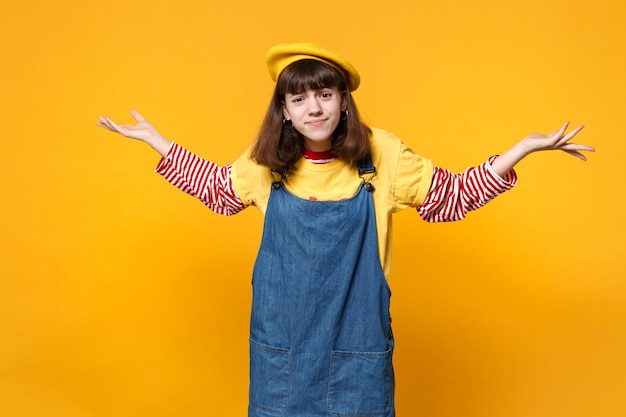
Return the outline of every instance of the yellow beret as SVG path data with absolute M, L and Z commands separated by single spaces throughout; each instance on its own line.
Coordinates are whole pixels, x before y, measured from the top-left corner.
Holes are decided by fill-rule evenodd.
M 358 88 L 360 81 L 360 77 L 356 69 L 346 60 L 340 56 L 321 47 L 312 43 L 295 43 L 293 44 L 282 44 L 276 45 L 269 49 L 266 55 L 266 60 L 269 72 L 273 81 L 277 80 L 281 72 L 290 64 L 297 61 L 305 59 L 312 59 L 320 61 L 332 66 L 341 72 L 346 80 L 347 86 L 350 91 L 354 91 Z

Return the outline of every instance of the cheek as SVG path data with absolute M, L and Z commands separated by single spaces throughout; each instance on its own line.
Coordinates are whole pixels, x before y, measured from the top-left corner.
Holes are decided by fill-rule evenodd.
M 292 120 L 300 118 L 302 114 L 302 111 L 300 107 L 295 107 L 286 105 L 283 109 L 283 114 L 285 118 L 288 118 Z
M 341 106 L 339 104 L 337 107 L 333 109 L 333 114 L 335 119 L 336 118 L 338 120 L 341 118 L 342 114 Z

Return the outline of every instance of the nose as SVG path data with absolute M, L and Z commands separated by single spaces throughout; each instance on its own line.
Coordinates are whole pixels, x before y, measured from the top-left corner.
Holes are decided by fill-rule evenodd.
M 309 98 L 308 102 L 309 106 L 308 109 L 309 114 L 319 114 L 322 112 L 320 104 L 317 97 L 314 97 L 310 99 Z

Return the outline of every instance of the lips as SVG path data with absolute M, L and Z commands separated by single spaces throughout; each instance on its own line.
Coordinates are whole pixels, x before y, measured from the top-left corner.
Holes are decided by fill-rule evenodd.
M 305 123 L 308 125 L 313 126 L 315 127 L 320 126 L 326 122 L 326 119 L 322 119 L 324 120 L 313 120 Z

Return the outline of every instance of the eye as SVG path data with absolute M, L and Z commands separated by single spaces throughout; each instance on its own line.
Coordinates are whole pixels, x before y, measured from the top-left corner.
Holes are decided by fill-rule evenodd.
M 328 99 L 332 97 L 333 95 L 334 94 L 330 91 L 324 91 L 320 93 L 320 97 L 323 98 Z

